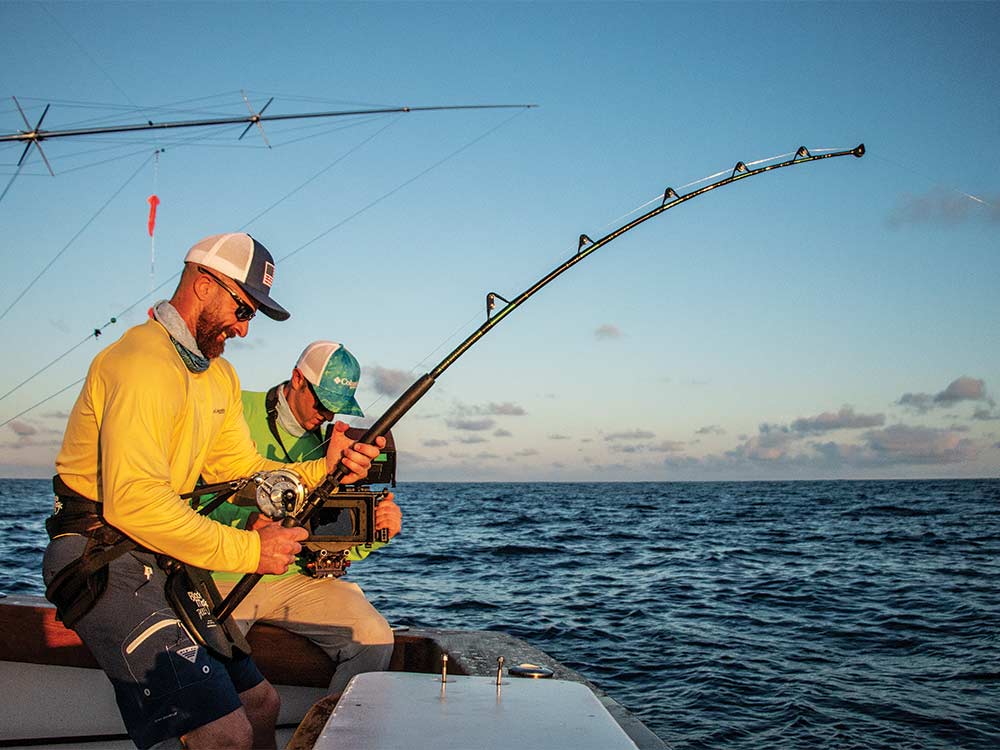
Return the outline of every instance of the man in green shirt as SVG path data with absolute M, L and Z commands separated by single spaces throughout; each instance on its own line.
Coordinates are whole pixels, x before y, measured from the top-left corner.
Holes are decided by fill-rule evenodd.
M 389 624 L 368 601 L 359 585 L 341 578 L 312 578 L 296 563 L 283 575 L 266 575 L 237 607 L 233 616 L 245 631 L 260 620 L 308 637 L 328 654 L 336 668 L 329 687 L 331 694 L 340 693 L 354 674 L 387 669 L 395 641 Z M 335 415 L 364 416 L 354 397 L 360 375 L 358 360 L 345 348 L 336 342 L 317 341 L 306 346 L 288 379 L 265 392 L 242 392 L 244 416 L 260 455 L 277 461 L 294 462 L 324 455 L 325 445 L 320 430 L 323 424 L 334 420 Z M 390 495 L 375 507 L 375 529 L 387 529 L 390 539 L 401 530 L 402 511 Z M 253 509 L 225 503 L 210 515 L 216 520 L 243 528 L 252 521 Z M 348 553 L 347 560 L 358 561 L 385 544 L 377 542 L 353 547 Z M 241 576 L 218 572 L 213 575 L 224 597 Z M 344 432 L 348 425 L 336 421 L 334 429 Z

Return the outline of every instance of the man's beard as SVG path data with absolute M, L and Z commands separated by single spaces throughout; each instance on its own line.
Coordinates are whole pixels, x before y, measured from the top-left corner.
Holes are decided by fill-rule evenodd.
M 227 328 L 207 310 L 202 313 L 197 322 L 195 336 L 196 343 L 203 356 L 209 359 L 218 358 L 224 352 L 226 337 L 220 338 Z

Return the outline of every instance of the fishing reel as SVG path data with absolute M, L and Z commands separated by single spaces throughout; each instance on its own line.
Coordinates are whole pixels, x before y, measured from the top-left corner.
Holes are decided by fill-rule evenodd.
M 346 553 L 356 546 L 388 541 L 388 529 L 375 530 L 375 508 L 389 493 L 389 489 L 373 490 L 371 484 L 387 484 L 395 487 L 395 447 L 390 433 L 385 447 L 373 462 L 367 478 L 350 485 L 340 485 L 337 493 L 323 495 L 319 505 L 305 524 L 310 536 L 302 542 L 300 565 L 307 574 L 317 578 L 338 577 L 343 575 L 350 563 Z M 288 517 L 298 520 L 309 493 L 300 476 L 289 468 L 256 473 L 237 493 L 235 501 L 241 505 L 256 506 L 261 513 L 278 521 Z M 352 429 L 346 434 L 359 439 L 364 430 Z
M 249 481 L 236 493 L 236 502 L 241 505 L 256 506 L 261 513 L 274 520 L 281 520 L 287 516 L 296 517 L 303 508 L 307 491 L 298 474 L 292 470 L 279 469 L 270 471 L 259 472 L 251 476 Z
M 300 564 L 302 569 L 311 576 L 321 578 L 342 576 L 350 564 L 346 553 L 355 546 L 388 541 L 388 529 L 375 530 L 375 507 L 390 491 L 386 488 L 376 493 L 366 486 L 346 485 L 335 494 L 324 497 L 304 525 L 311 535 L 301 543 Z M 237 495 L 237 502 L 242 505 L 255 505 L 261 513 L 275 520 L 291 517 L 297 519 L 305 504 L 307 489 L 298 474 L 291 470 L 278 469 L 256 473 Z

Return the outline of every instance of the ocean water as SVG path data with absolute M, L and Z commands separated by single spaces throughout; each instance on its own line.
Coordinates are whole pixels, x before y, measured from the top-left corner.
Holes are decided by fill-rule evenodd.
M 351 567 L 350 575 L 393 624 L 501 630 L 523 638 L 581 672 L 630 709 L 675 749 L 843 748 L 936 749 L 1000 747 L 1000 480 L 946 481 L 557 484 L 402 484 L 396 494 L 404 513 L 404 532 L 390 547 Z M 0 540 L 0 592 L 41 593 L 39 566 L 46 541 L 42 523 L 52 502 L 47 481 L 0 479 L 0 508 L 8 522 Z

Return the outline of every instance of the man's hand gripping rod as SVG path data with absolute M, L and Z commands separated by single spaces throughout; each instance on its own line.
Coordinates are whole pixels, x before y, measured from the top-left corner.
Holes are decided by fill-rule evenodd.
M 863 143 L 852 149 L 813 155 L 804 147 L 799 147 L 792 159 L 750 170 L 742 161 L 737 163 L 731 175 L 681 196 L 669 187 L 664 191 L 662 204 L 613 231 L 596 242 L 591 242 L 586 235 L 581 235 L 577 253 L 509 302 L 492 291 L 487 296 L 487 320 L 433 369 L 411 385 L 367 431 L 358 442 L 371 444 L 376 438 L 384 435 L 433 385 L 438 377 L 466 351 L 509 314 L 548 283 L 601 247 L 646 221 L 674 207 L 719 187 L 768 171 L 819 160 L 850 155 L 860 158 L 866 153 Z M 326 498 L 338 493 L 341 480 L 351 472 L 340 464 L 335 471 L 307 496 L 302 509 L 296 517 L 286 516 L 282 523 L 286 528 L 305 524 Z M 214 613 L 217 620 L 221 623 L 230 615 L 261 578 L 262 574 L 247 574 L 233 588 Z M 495 315 L 491 315 L 497 298 L 507 304 Z
M 396 423 L 424 394 L 435 383 L 435 379 L 429 372 L 412 384 L 366 432 L 357 442 L 373 444 L 376 438 L 384 436 Z M 294 516 L 288 515 L 282 521 L 282 526 L 289 527 L 305 525 L 327 498 L 339 492 L 341 480 L 351 472 L 340 463 L 334 472 L 330 474 L 307 496 L 299 513 Z M 224 621 L 262 578 L 262 574 L 252 573 L 243 576 L 219 605 L 214 615 L 219 622 Z

